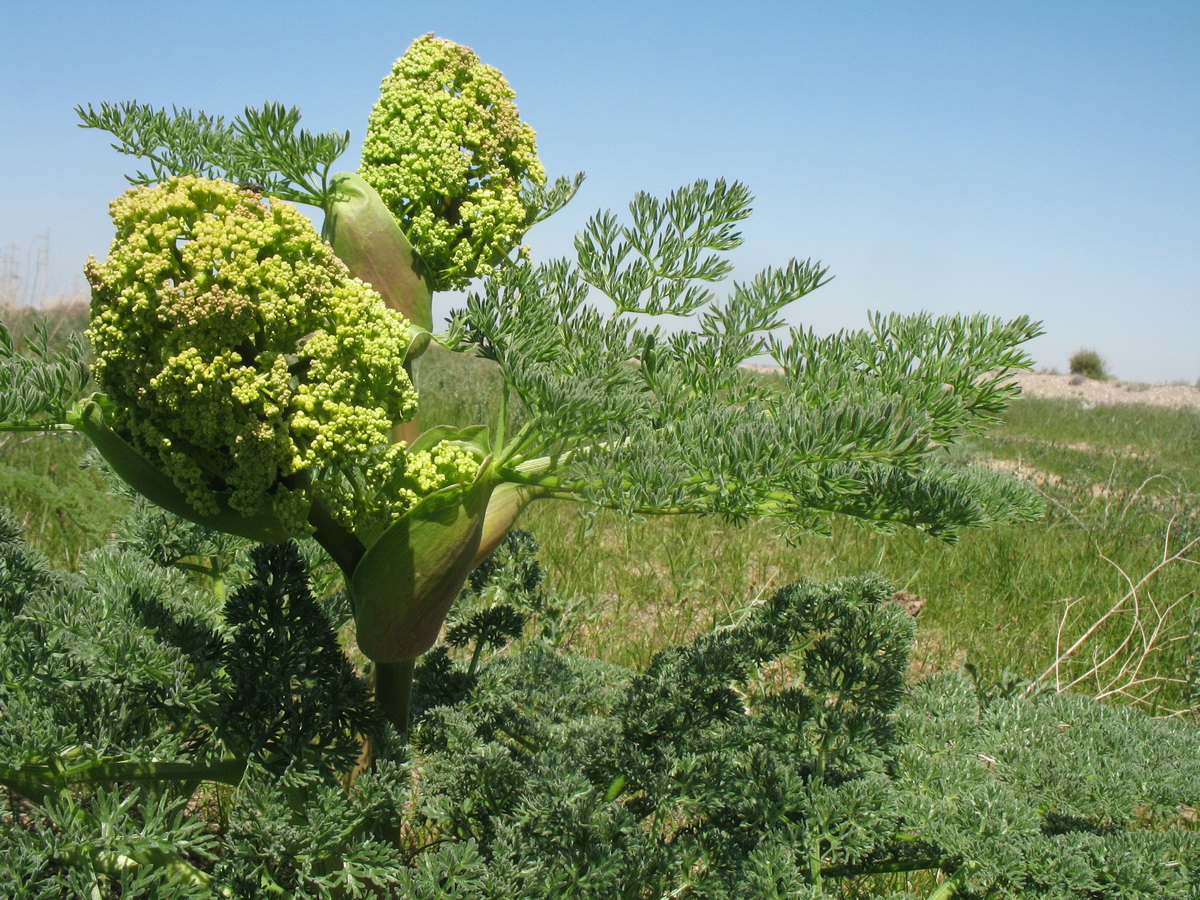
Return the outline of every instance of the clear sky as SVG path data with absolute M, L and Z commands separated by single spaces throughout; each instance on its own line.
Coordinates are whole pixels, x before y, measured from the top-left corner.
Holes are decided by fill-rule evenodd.
M 1200 1 L 1033 0 L 918 2 L 579 2 L 166 2 L 0 2 L 0 249 L 11 288 L 43 291 L 28 280 L 38 268 L 50 297 L 84 289 L 80 268 L 87 254 L 104 255 L 112 233 L 105 208 L 135 163 L 109 149 L 104 134 L 75 127 L 74 105 L 128 99 L 231 115 L 269 99 L 301 107 L 308 128 L 353 132 L 343 168 L 351 169 L 380 80 L 414 37 L 429 31 L 470 46 L 509 78 L 551 175 L 587 171 L 588 180 L 573 206 L 529 234 L 537 255 L 565 253 L 575 230 L 598 208 L 621 209 L 637 189 L 661 193 L 700 177 L 742 179 L 758 196 L 736 275 L 795 256 L 823 260 L 836 279 L 795 307 L 794 320 L 824 331 L 862 326 L 867 310 L 1031 314 L 1049 331 L 1030 346 L 1039 366 L 1065 368 L 1069 354 L 1083 346 L 1098 350 L 1121 379 L 1155 381 L 1200 379 Z M 49 246 L 49 266 L 37 266 L 39 249 Z

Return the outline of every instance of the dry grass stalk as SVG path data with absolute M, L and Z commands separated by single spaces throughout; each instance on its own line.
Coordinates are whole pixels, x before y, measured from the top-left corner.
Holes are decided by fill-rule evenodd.
M 1200 544 L 1200 536 L 1193 538 L 1173 553 L 1170 549 L 1170 527 L 1168 527 L 1161 560 L 1136 582 L 1117 564 L 1101 553 L 1101 558 L 1118 570 L 1130 589 L 1082 633 L 1066 650 L 1062 648 L 1074 608 L 1081 598 L 1067 598 L 1057 632 L 1055 661 L 1026 688 L 1025 695 L 1031 695 L 1052 677 L 1057 693 L 1066 692 L 1090 680 L 1094 699 L 1103 699 L 1119 696 L 1136 704 L 1155 707 L 1166 716 L 1178 716 L 1190 712 L 1190 708 L 1164 710 L 1154 702 L 1159 690 L 1170 684 L 1186 685 L 1187 679 L 1165 675 L 1145 674 L 1146 662 L 1170 644 L 1191 637 L 1186 631 L 1179 633 L 1176 613 L 1182 603 L 1196 594 L 1193 590 L 1165 605 L 1155 600 L 1146 586 L 1166 568 L 1175 564 L 1200 565 L 1196 560 L 1188 559 L 1187 555 Z M 1121 641 L 1105 654 L 1094 652 L 1092 663 L 1084 672 L 1068 680 L 1063 671 L 1065 665 L 1080 655 L 1080 651 L 1100 633 L 1108 623 L 1123 615 L 1130 616 L 1130 624 Z

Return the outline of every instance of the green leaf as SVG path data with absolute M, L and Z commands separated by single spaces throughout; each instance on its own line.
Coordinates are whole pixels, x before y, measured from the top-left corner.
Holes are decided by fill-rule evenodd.
M 44 319 L 34 323 L 33 330 L 20 347 L 4 324 L 0 322 L 0 430 L 28 431 L 61 429 L 69 408 L 83 395 L 89 382 L 90 374 L 82 339 L 77 335 L 72 335 L 63 350 L 50 350 L 49 328 Z
M 299 127 L 300 111 L 270 101 L 259 108 L 249 107 L 229 124 L 223 117 L 183 108 L 159 109 L 135 102 L 76 107 L 81 127 L 106 130 L 116 138 L 112 147 L 122 153 L 149 161 L 149 172 L 138 171 L 126 179 L 134 184 L 146 184 L 181 175 L 195 175 L 238 182 L 286 200 L 323 206 L 330 191 L 328 170 L 349 144 L 349 132 L 313 133 Z

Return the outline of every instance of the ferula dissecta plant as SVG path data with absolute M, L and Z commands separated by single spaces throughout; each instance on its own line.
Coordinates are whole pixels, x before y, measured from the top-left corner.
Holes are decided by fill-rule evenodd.
M 785 310 L 828 280 L 824 266 L 794 259 L 718 291 L 753 200 L 746 186 L 721 180 L 695 182 L 660 199 L 638 194 L 623 219 L 608 210 L 593 217 L 575 241 L 575 258 L 535 262 L 520 245 L 528 228 L 570 201 L 583 177 L 546 182 L 531 129 L 520 120 L 506 80 L 465 47 L 428 35 L 417 39 L 388 75 L 368 126 L 360 173 L 330 173 L 349 137 L 300 130 L 298 112 L 270 104 L 233 119 L 129 104 L 79 110 L 84 125 L 111 131 L 118 150 L 150 161 L 112 208 L 117 234 L 107 260 L 88 262 L 98 393 L 80 401 L 67 417 L 135 488 L 166 509 L 214 528 L 270 542 L 311 533 L 341 566 L 351 593 L 360 648 L 376 663 L 377 698 L 386 715 L 404 732 L 413 661 L 431 646 L 467 575 L 533 499 L 572 500 L 633 515 L 680 514 L 772 518 L 787 535 L 825 530 L 830 516 L 849 516 L 882 530 L 905 524 L 950 540 L 959 528 L 1032 518 L 1040 508 L 1030 491 L 1001 474 L 946 463 L 946 446 L 995 420 L 1017 391 L 1005 373 L 1031 363 L 1019 346 L 1040 332 L 1030 319 L 875 315 L 863 330 L 824 337 L 785 324 Z M 493 361 L 503 386 L 496 420 L 465 428 L 423 421 L 410 373 L 428 342 Z M 429 300 L 435 290 L 465 286 L 472 289 L 443 332 L 436 333 Z M 782 374 L 768 383 L 742 365 L 768 354 Z M 314 204 L 324 212 L 324 234 L 318 235 L 292 203 Z

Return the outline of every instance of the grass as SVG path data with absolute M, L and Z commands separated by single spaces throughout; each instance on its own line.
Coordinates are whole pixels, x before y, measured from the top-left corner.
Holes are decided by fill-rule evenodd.
M 50 435 L 0 434 L 0 505 L 14 511 L 28 541 L 58 565 L 74 569 L 83 554 L 105 541 L 114 523 L 126 509 L 125 501 L 107 492 L 97 469 L 84 463 L 91 444 L 81 436 L 60 434 Z
M 96 468 L 84 462 L 91 444 L 80 436 L 63 435 L 0 433 L 0 505 L 15 512 L 28 541 L 56 563 L 73 569 L 83 553 L 104 542 L 115 520 L 126 510 L 124 501 L 108 493 Z M 79 332 L 86 326 L 88 311 L 87 299 L 74 299 L 45 310 L 24 306 L 0 306 L 0 318 L 19 347 L 34 332 L 35 325 L 44 322 L 52 349 L 63 349 L 71 335 Z
M 963 464 L 999 466 L 1035 482 L 1046 498 L 1046 518 L 1033 525 L 967 532 L 955 547 L 909 532 L 883 536 L 848 521 L 835 522 L 832 538 L 809 538 L 796 547 L 783 544 L 765 521 L 737 529 L 717 520 L 664 518 L 632 523 L 605 511 L 589 514 L 571 503 L 534 503 L 518 524 L 537 535 L 550 588 L 571 598 L 571 644 L 580 651 L 619 663 L 642 664 L 659 648 L 733 620 L 754 600 L 794 579 L 876 571 L 925 602 L 918 619 L 914 673 L 971 663 L 990 682 L 1009 672 L 1030 679 L 1044 672 L 1061 649 L 1068 646 L 1167 555 L 1200 535 L 1200 411 L 1129 405 L 1084 409 L 1072 400 L 1021 399 L 991 434 L 966 441 L 954 451 Z M 103 539 L 122 504 L 104 493 L 94 473 L 78 468 L 86 444 L 78 440 L 42 437 L 0 444 L 0 503 L 19 511 L 33 544 L 68 566 Z M 491 364 L 433 349 L 418 367 L 425 422 L 490 423 L 500 382 Z M 1141 626 L 1152 627 L 1155 607 L 1180 601 L 1143 671 L 1171 675 L 1188 661 L 1188 627 L 1195 612 L 1199 554 L 1194 547 L 1189 557 L 1166 566 L 1138 591 Z M 1117 647 L 1138 623 L 1127 609 L 1111 616 L 1062 670 L 1071 678 Z M 1070 601 L 1071 619 L 1063 626 L 1065 603 Z
M 793 548 L 779 542 L 766 522 L 738 530 L 710 520 L 656 520 L 636 525 L 606 513 L 587 519 L 563 504 L 534 504 L 521 522 L 540 539 L 551 583 L 563 590 L 596 599 L 576 642 L 580 650 L 618 662 L 639 663 L 662 646 L 726 622 L 764 592 L 803 576 L 824 577 L 872 570 L 926 601 L 919 618 L 914 668 L 924 671 L 972 663 L 987 680 L 998 680 L 1008 671 L 1032 679 L 1053 662 L 1065 600 L 1073 600 L 1074 633 L 1101 617 L 1138 577 L 1157 566 L 1166 541 L 1174 551 L 1200 533 L 1200 473 L 1194 448 L 1200 445 L 1200 412 L 1128 405 L 1084 410 L 1071 401 L 1024 399 L 1015 403 L 1001 428 L 958 449 L 963 461 L 1005 467 L 1039 483 L 1047 502 L 1045 519 L 1032 525 L 968 532 L 952 547 L 911 532 L 882 536 L 850 522 L 836 522 L 831 539 L 812 538 Z M 1176 629 L 1185 628 L 1195 602 L 1196 569 L 1181 561 L 1157 574 L 1142 599 L 1160 603 L 1186 598 L 1173 616 Z M 1166 674 L 1185 662 L 1186 648 L 1165 638 L 1148 666 Z M 1096 652 L 1116 646 L 1130 617 L 1119 616 L 1090 641 Z
M 47 325 L 51 349 L 62 349 L 70 335 L 82 331 L 87 325 L 89 302 L 86 298 L 71 298 L 45 310 L 29 306 L 0 304 L 0 318 L 18 344 L 33 333 L 34 325 L 43 322 Z

